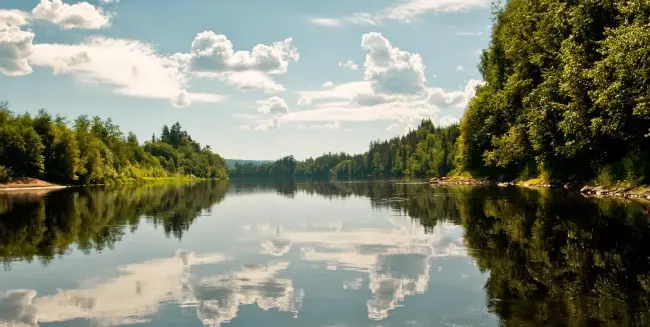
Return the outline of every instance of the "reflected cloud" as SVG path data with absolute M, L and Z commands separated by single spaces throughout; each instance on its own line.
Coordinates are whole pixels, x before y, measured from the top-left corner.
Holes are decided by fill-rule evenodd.
M 393 217 L 390 222 L 393 228 L 381 229 L 345 229 L 343 225 L 327 226 L 304 225 L 293 231 L 288 231 L 276 226 L 275 231 L 281 231 L 282 239 L 286 242 L 300 247 L 303 260 L 324 263 L 327 270 L 350 270 L 368 273 L 368 285 L 373 297 L 367 301 L 368 317 L 374 320 L 383 320 L 409 296 L 426 293 L 430 277 L 431 264 L 435 258 L 454 256 L 468 256 L 462 237 L 462 227 L 449 224 L 440 224 L 433 229 L 432 233 L 426 233 L 423 227 L 407 217 Z M 358 290 L 363 286 L 363 279 L 342 282 L 344 289 Z M 258 225 L 257 230 L 263 237 L 268 236 L 272 229 L 265 225 Z M 268 250 L 263 246 L 263 253 Z
M 291 247 L 291 241 L 283 237 L 281 225 L 274 228 L 269 225 L 259 225 L 258 230 L 262 234 L 267 236 L 261 243 L 262 250 L 262 254 L 266 254 L 277 257 L 282 257 L 290 251 Z
M 180 251 L 174 257 L 121 266 L 118 270 L 120 274 L 116 277 L 77 289 L 67 290 L 58 290 L 56 294 L 38 297 L 35 290 L 13 290 L 0 294 L 0 326 L 38 326 L 38 323 L 47 323 L 83 319 L 93 320 L 98 326 L 109 326 L 147 322 L 152 315 L 158 311 L 161 304 L 166 301 L 182 299 L 187 287 L 189 266 L 218 263 L 228 259 L 217 253 L 197 255 L 192 252 Z
M 195 296 L 194 303 L 188 305 L 197 307 L 198 317 L 205 326 L 218 327 L 233 320 L 238 314 L 239 308 L 244 305 L 255 305 L 265 311 L 272 309 L 292 313 L 296 318 L 302 303 L 304 293 L 302 289 L 294 289 L 292 281 L 288 279 L 280 278 L 279 274 L 288 267 L 289 262 L 279 262 L 266 265 L 250 265 L 245 267 L 240 271 L 224 275 L 220 275 L 204 278 L 192 286 L 192 292 Z

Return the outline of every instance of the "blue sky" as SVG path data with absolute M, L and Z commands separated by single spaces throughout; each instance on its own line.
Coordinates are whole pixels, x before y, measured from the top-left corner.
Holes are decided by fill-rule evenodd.
M 477 68 L 480 50 L 488 45 L 491 19 L 488 0 L 337 0 L 323 1 L 301 0 L 96 0 L 85 2 L 70 0 L 3 0 L 0 4 L 0 100 L 7 100 L 15 112 L 36 112 L 40 107 L 72 119 L 81 114 L 109 117 L 125 131 L 134 131 L 142 141 L 160 132 L 160 126 L 178 121 L 197 140 L 227 158 L 272 159 L 291 154 L 300 159 L 328 152 L 364 152 L 371 140 L 386 139 L 403 133 L 426 117 L 444 125 L 459 119 L 481 78 Z

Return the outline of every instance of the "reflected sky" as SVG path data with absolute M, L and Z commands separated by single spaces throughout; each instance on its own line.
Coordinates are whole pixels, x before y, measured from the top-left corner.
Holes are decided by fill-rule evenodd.
M 615 288 L 626 294 L 613 302 L 612 312 L 630 309 L 631 321 L 644 321 L 637 313 L 648 298 L 643 290 L 650 276 L 645 243 L 650 229 L 631 204 L 564 199 L 558 196 L 508 190 L 467 189 L 436 189 L 420 185 L 357 183 L 335 184 L 299 184 L 266 182 L 225 185 L 86 190 L 57 194 L 44 199 L 33 197 L 14 200 L 0 196 L 0 232 L 0 255 L 6 267 L 0 274 L 0 327 L 17 326 L 231 326 L 318 326 L 497 326 L 517 321 L 521 326 L 563 325 L 569 317 L 579 322 L 590 321 L 590 308 L 580 306 L 593 300 L 610 301 Z M 556 312 L 557 320 L 541 319 L 544 312 Z M 580 315 L 556 310 L 560 308 L 579 308 Z M 566 294 L 582 302 L 554 305 L 566 300 Z

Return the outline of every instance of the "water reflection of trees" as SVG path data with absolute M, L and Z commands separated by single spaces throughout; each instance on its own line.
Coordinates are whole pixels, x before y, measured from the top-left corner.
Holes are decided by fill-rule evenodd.
M 0 258 L 7 266 L 11 261 L 22 260 L 31 261 L 35 258 L 46 264 L 56 257 L 64 254 L 73 247 L 85 252 L 110 248 L 119 241 L 127 230 L 134 231 L 142 218 L 163 229 L 168 237 L 182 238 L 196 217 L 216 203 L 223 201 L 228 185 L 223 182 L 208 182 L 195 184 L 123 186 L 118 188 L 104 187 L 65 190 L 51 193 L 45 196 L 0 194 Z
M 429 231 L 440 221 L 451 221 L 465 227 L 465 242 L 480 269 L 491 274 L 485 285 L 489 309 L 499 316 L 504 326 L 650 326 L 650 228 L 647 205 L 613 199 L 586 199 L 579 195 L 562 192 L 491 188 L 433 188 L 427 185 L 378 183 L 336 183 L 302 182 L 297 184 L 298 191 L 330 198 L 368 197 L 373 208 L 384 208 L 418 219 Z
M 466 244 L 475 250 L 473 254 L 480 269 L 491 272 L 485 287 L 489 301 L 489 308 L 497 314 L 507 326 L 650 326 L 650 231 L 647 217 L 641 205 L 610 200 L 591 201 L 562 194 L 531 192 L 519 192 L 506 200 L 488 199 L 467 202 L 467 211 L 461 217 L 466 230 Z

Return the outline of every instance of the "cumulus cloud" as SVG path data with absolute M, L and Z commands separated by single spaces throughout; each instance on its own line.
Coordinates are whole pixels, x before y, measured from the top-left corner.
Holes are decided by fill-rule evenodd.
M 313 101 L 309 98 L 305 97 L 300 97 L 297 103 L 298 106 L 306 106 L 311 104 L 312 102 Z
M 276 42 L 269 46 L 261 44 L 256 45 L 251 51 L 234 51 L 233 45 L 225 35 L 218 35 L 211 31 L 206 31 L 198 34 L 192 44 L 192 50 L 191 69 L 198 72 L 212 72 L 235 71 L 256 70 L 271 73 L 286 73 L 289 62 L 294 61 L 298 61 L 299 57 L 297 49 L 293 46 L 291 38 Z
M 102 8 L 96 7 L 87 2 L 81 2 L 73 4 L 68 4 L 64 3 L 60 0 L 40 0 L 40 3 L 31 11 L 34 18 L 47 21 L 67 29 L 77 28 L 82 29 L 98 29 L 110 26 L 111 22 L 111 14 L 105 13 Z
M 391 121 L 388 130 L 402 129 L 406 131 L 413 128 L 424 118 L 446 124 L 450 123 L 449 117 L 438 118 L 441 111 L 450 117 L 449 109 L 458 117 L 475 94 L 476 87 L 483 84 L 482 80 L 469 80 L 463 90 L 450 90 L 427 86 L 422 58 L 416 53 L 407 52 L 393 46 L 385 37 L 378 33 L 369 33 L 362 36 L 362 47 L 367 53 L 365 64 L 364 80 L 345 83 L 318 90 L 309 90 L 297 91 L 302 103 L 310 109 L 285 114 L 279 118 L 284 122 L 318 122 L 325 123 L 351 121 L 360 122 L 384 120 Z
M 257 102 L 260 107 L 258 108 L 258 112 L 266 114 L 283 114 L 289 112 L 289 108 L 285 100 L 279 97 L 274 97 L 269 98 L 265 100 L 261 100 Z
M 11 25 L 16 26 L 20 26 L 28 24 L 28 13 L 18 10 L 6 10 L 0 9 L 0 26 Z
M 264 120 L 259 120 L 257 121 L 257 125 L 255 126 L 254 131 L 261 132 L 270 131 L 268 130 L 276 129 L 280 127 L 280 121 L 277 117 L 272 119 Z
M 114 88 L 114 93 L 127 96 L 160 99 L 167 99 L 175 106 L 181 107 L 190 105 L 194 102 L 213 103 L 221 101 L 226 97 L 217 94 L 193 93 L 186 91 L 187 81 L 181 67 L 176 60 L 157 54 L 150 45 L 138 41 L 97 37 L 92 37 L 79 44 L 74 45 L 58 44 L 36 44 L 29 60 L 32 65 L 48 67 L 52 68 L 55 75 L 64 74 L 71 74 L 83 83 L 108 85 Z
M 18 26 L 13 24 L 20 24 L 22 22 L 14 18 L 8 18 L 5 25 L 0 24 L 0 73 L 10 76 L 20 76 L 32 73 L 32 68 L 27 59 L 33 54 L 34 50 L 33 40 L 35 35 L 30 31 L 24 31 Z
M 241 131 L 250 131 L 250 129 L 251 129 L 249 125 L 244 124 L 237 127 L 237 129 Z
M 485 83 L 481 81 L 472 79 L 468 81 L 463 91 L 446 91 L 440 88 L 432 88 L 428 90 L 426 101 L 430 104 L 439 108 L 452 107 L 461 109 L 466 107 L 469 102 L 475 95 L 477 87 Z
M 180 54 L 176 57 L 186 63 L 188 70 L 200 76 L 221 78 L 230 84 L 238 86 L 242 90 L 262 89 L 269 91 L 283 91 L 284 87 L 273 81 L 268 75 L 287 73 L 289 62 L 298 62 L 299 54 L 291 38 L 276 42 L 271 45 L 258 44 L 250 51 L 239 50 L 235 51 L 232 42 L 224 35 L 219 35 L 211 31 L 205 31 L 198 34 L 192 42 L 190 54 Z
M 449 126 L 450 125 L 457 124 L 461 121 L 460 120 L 458 117 L 450 116 L 445 116 L 441 118 L 440 118 L 438 122 L 439 125 L 443 127 Z
M 353 70 L 358 70 L 359 66 L 352 60 L 346 60 L 348 61 L 338 63 L 339 67 L 347 68 Z
M 329 88 L 335 85 L 334 84 L 334 83 L 330 81 L 325 81 L 327 82 L 324 82 L 322 86 L 325 88 Z
M 424 73 L 425 66 L 420 55 L 416 53 L 410 53 L 395 47 L 381 33 L 372 32 L 363 35 L 361 45 L 363 50 L 367 52 L 365 66 L 365 79 L 371 83 L 373 89 L 378 93 L 397 94 L 415 94 L 423 91 L 426 80 Z

